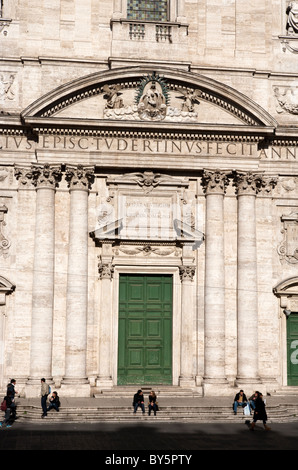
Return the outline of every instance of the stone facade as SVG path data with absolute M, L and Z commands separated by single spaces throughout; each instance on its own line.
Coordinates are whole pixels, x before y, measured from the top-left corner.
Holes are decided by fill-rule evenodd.
M 233 395 L 235 388 L 244 387 L 247 394 L 259 388 L 265 393 L 298 383 L 298 332 L 295 321 L 298 315 L 298 128 L 297 124 L 298 104 L 298 29 L 295 13 L 298 3 L 285 0 L 216 2 L 207 0 L 168 0 L 161 20 L 139 19 L 129 11 L 133 3 L 122 0 L 56 0 L 42 5 L 37 1 L 2 0 L 0 22 L 0 256 L 0 390 L 4 390 L 9 378 L 15 378 L 22 396 L 37 396 L 42 376 L 62 395 L 89 396 L 119 385 L 120 287 L 122 276 L 171 276 L 173 288 L 171 304 L 171 385 L 194 390 L 208 396 Z M 139 385 L 161 385 L 142 381 Z M 159 355 L 156 348 L 151 361 Z

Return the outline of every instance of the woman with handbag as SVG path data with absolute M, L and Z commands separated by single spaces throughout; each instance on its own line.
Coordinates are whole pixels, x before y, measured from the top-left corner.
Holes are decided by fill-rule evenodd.
M 157 400 L 157 397 L 154 391 L 151 391 L 149 395 L 148 411 L 148 415 L 150 416 L 152 409 L 154 413 L 154 416 L 156 416 L 156 411 L 158 411 L 158 404 L 156 400 Z
M 255 401 L 255 407 L 254 412 L 253 421 L 251 425 L 250 430 L 253 431 L 255 427 L 255 425 L 258 420 L 263 421 L 263 424 L 266 431 L 270 430 L 271 428 L 267 426 L 266 421 L 267 423 L 267 415 L 264 400 L 263 402 L 263 397 L 262 393 L 258 392 L 255 392 L 258 394 Z

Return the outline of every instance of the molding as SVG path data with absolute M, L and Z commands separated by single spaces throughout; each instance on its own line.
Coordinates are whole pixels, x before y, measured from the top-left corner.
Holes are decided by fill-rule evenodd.
M 173 86 L 186 85 L 202 91 L 202 98 L 216 105 L 221 106 L 228 111 L 235 113 L 233 110 L 239 110 L 238 117 L 243 119 L 244 123 L 248 124 L 252 127 L 262 126 L 269 127 L 277 127 L 277 122 L 265 110 L 246 96 L 228 86 L 214 80 L 210 78 L 188 72 L 162 67 L 156 67 L 154 71 L 152 67 L 146 66 L 142 67 L 132 67 L 100 72 L 83 77 L 61 86 L 49 93 L 45 95 L 24 110 L 21 115 L 24 120 L 30 117 L 47 116 L 52 115 L 69 105 L 103 92 L 103 86 L 110 83 L 131 83 L 135 86 L 144 76 L 154 72 L 161 76 Z

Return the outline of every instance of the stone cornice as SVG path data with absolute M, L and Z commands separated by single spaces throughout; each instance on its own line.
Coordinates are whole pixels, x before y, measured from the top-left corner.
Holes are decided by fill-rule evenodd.
M 259 126 L 213 124 L 198 124 L 167 122 L 144 122 L 120 121 L 77 119 L 45 118 L 25 118 L 24 122 L 26 126 L 33 134 L 40 135 L 44 134 L 51 135 L 79 135 L 102 136 L 127 137 L 160 138 L 192 138 L 196 139 L 225 140 L 231 141 L 239 139 L 243 139 L 258 141 L 263 139 L 273 137 L 275 128 L 271 127 Z

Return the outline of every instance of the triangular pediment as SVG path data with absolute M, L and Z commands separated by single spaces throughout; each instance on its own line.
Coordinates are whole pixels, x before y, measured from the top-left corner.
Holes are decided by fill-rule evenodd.
M 101 72 L 84 77 L 59 87 L 35 102 L 22 113 L 23 120 L 33 126 L 52 125 L 64 126 L 106 127 L 110 125 L 124 127 L 128 125 L 133 129 L 143 128 L 162 129 L 175 127 L 187 126 L 191 129 L 214 127 L 222 128 L 227 127 L 260 129 L 277 126 L 275 120 L 263 109 L 247 97 L 229 87 L 207 77 L 183 71 L 163 68 L 153 70 L 147 67 L 134 67 Z M 150 93 L 153 97 L 156 103 L 150 102 Z

